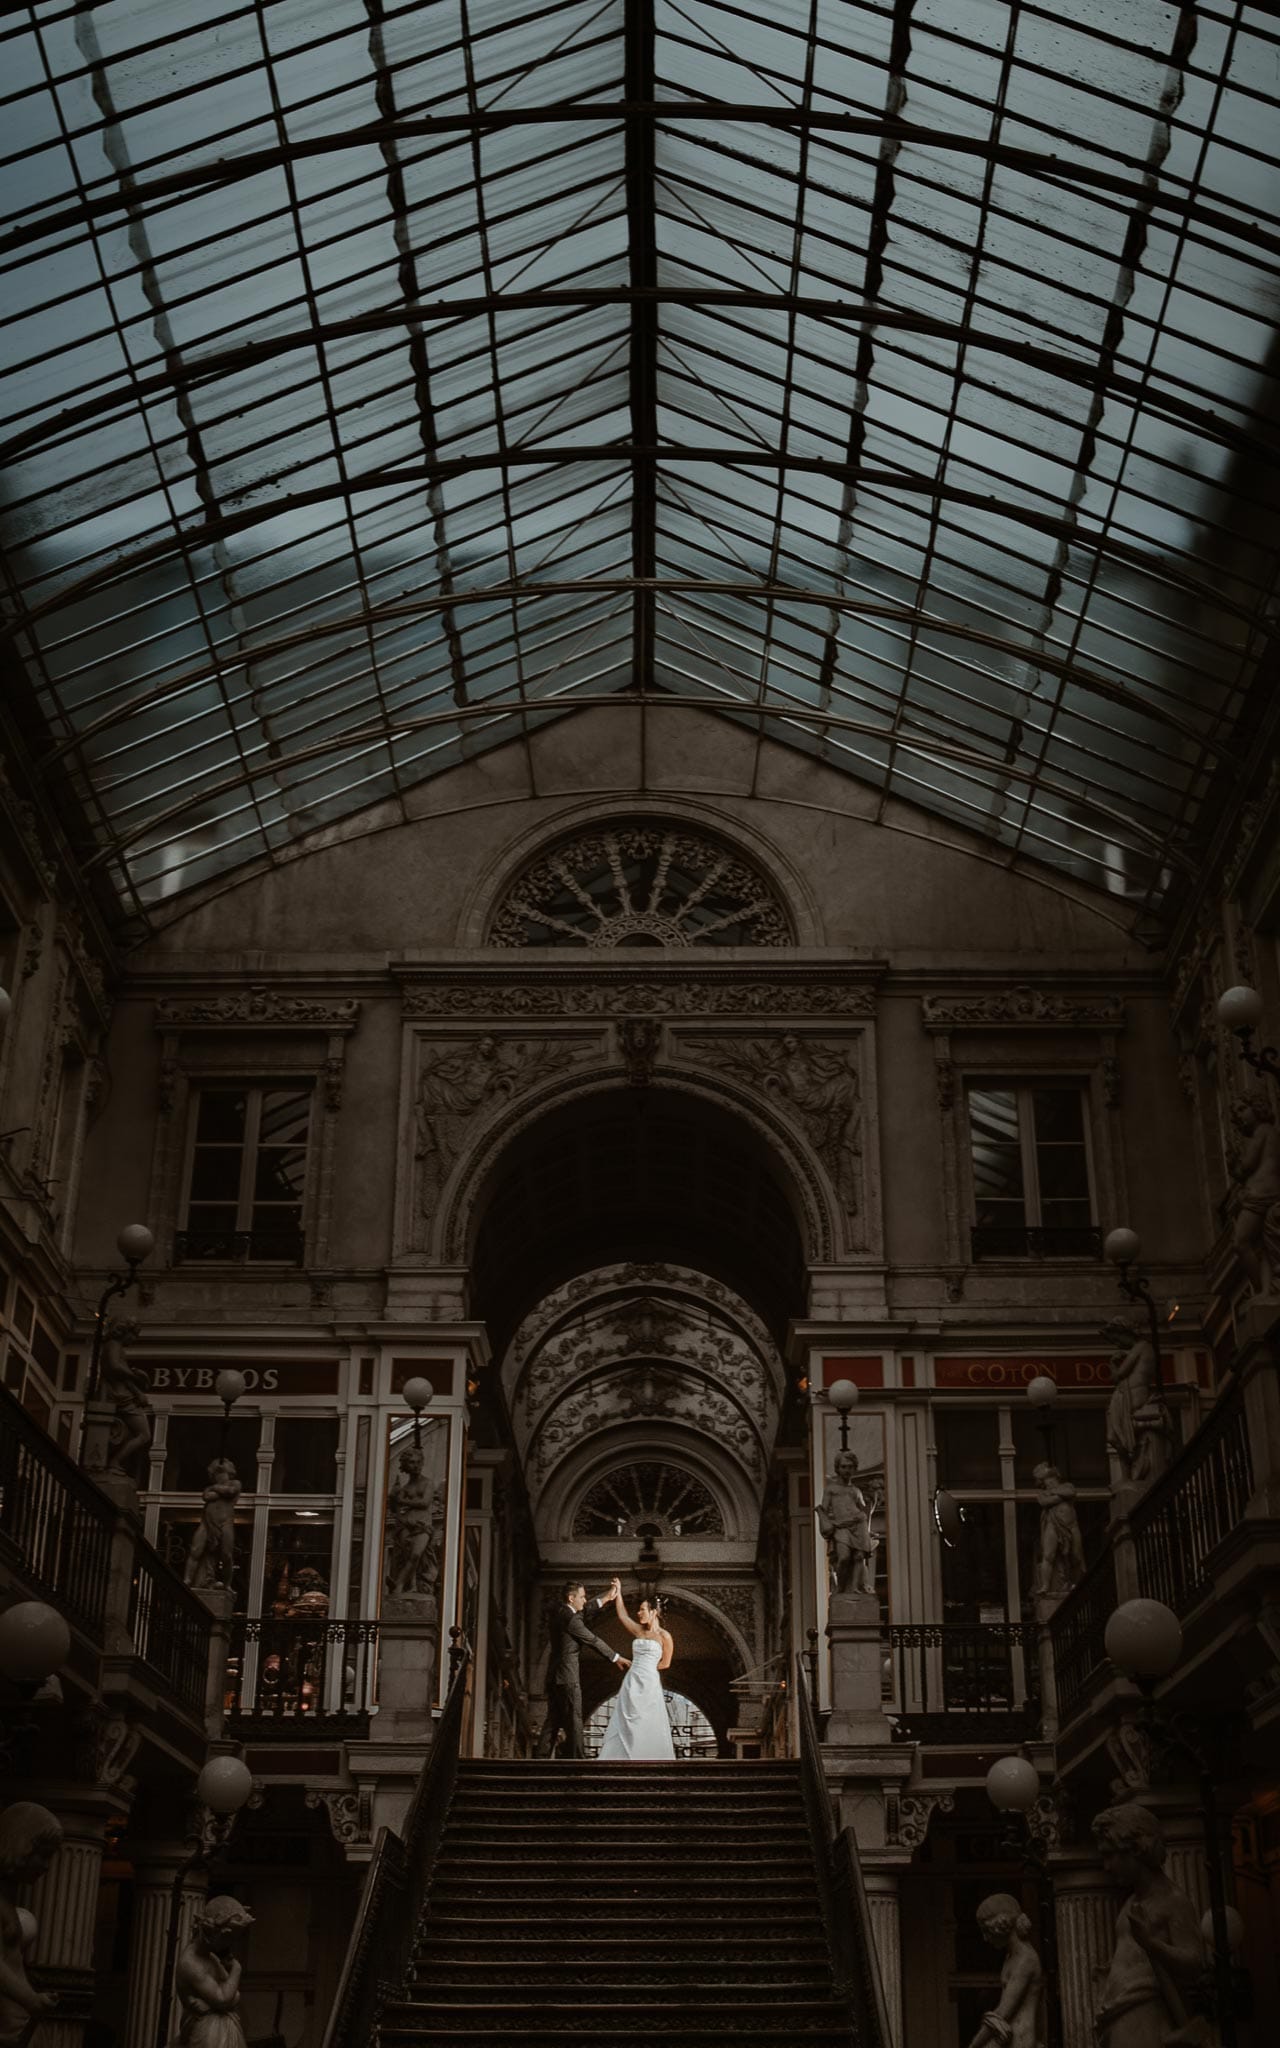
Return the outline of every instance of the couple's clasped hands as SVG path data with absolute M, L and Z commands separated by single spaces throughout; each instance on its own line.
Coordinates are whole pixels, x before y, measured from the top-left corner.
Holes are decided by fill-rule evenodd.
M 620 1579 L 615 1575 L 611 1581 L 607 1592 L 603 1597 L 602 1604 L 614 1604 L 616 1608 L 622 1597 L 622 1591 Z M 625 1670 L 630 1668 L 630 1659 L 619 1656 L 618 1661 L 619 1665 Z

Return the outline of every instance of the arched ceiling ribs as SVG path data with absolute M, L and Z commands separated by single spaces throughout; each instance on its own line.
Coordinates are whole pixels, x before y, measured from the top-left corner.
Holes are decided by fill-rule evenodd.
M 95 717 L 85 719 L 76 732 L 42 755 L 38 765 L 47 769 L 114 728 L 215 678 L 244 668 L 249 661 L 262 662 L 371 625 L 499 602 L 534 603 L 548 596 L 633 592 L 637 583 L 633 576 L 574 580 L 557 578 L 522 584 L 503 582 L 473 586 L 406 601 L 398 600 L 317 621 L 311 626 L 255 643 L 249 652 L 230 651 L 223 662 L 202 663 L 140 691 Z M 909 627 L 917 625 L 930 633 L 1017 657 L 1021 650 L 1009 633 L 1002 634 L 910 606 L 890 604 L 764 579 L 758 582 L 659 576 L 648 581 L 653 596 L 724 596 L 752 603 L 791 604 Z M 1044 650 L 1037 653 L 1035 666 L 1109 702 L 1148 717 L 1228 766 L 1242 767 L 1244 758 L 1219 739 L 1215 741 L 1159 701 L 1153 689 L 1141 694 L 1121 681 Z
M 367 724 L 265 759 L 260 770 L 227 777 L 201 790 L 204 801 L 225 795 L 261 779 L 271 779 L 315 759 L 367 745 L 373 746 L 466 719 L 555 717 L 580 709 L 633 712 L 639 703 L 668 712 L 707 711 L 774 726 L 791 722 L 884 740 L 886 726 L 790 701 L 758 703 L 727 693 L 704 697 L 663 692 L 614 694 L 577 693 L 528 701 L 518 696 L 503 700 L 496 698 L 388 724 Z M 1163 857 L 1189 874 L 1196 872 L 1196 862 L 1157 832 L 1091 794 L 1042 774 L 1035 778 L 1039 786 L 1161 851 Z M 929 737 L 899 733 L 895 742 L 902 750 L 928 760 L 943 761 L 1030 784 L 1032 774 L 995 756 Z M 84 865 L 90 870 L 110 863 L 131 847 L 157 838 L 162 827 L 188 817 L 191 798 L 185 797 L 128 832 L 119 832 L 110 844 L 84 856 Z
M 1078 388 L 1141 400 L 1151 412 L 1192 428 L 1213 443 L 1243 453 L 1269 452 L 1280 460 L 1280 442 L 1269 414 L 1244 405 L 1235 407 L 1250 423 L 1238 427 L 1215 410 L 1119 370 L 1021 338 L 886 305 L 849 302 L 813 293 L 626 285 L 608 288 L 497 292 L 437 301 L 412 300 L 347 318 L 316 323 L 194 357 L 167 352 L 167 369 L 147 375 L 131 375 L 114 390 L 99 384 L 88 398 L 0 440 L 0 462 L 10 461 L 118 408 L 190 389 L 312 347 L 420 325 L 452 324 L 501 312 L 682 306 L 728 311 L 783 311 L 845 326 L 868 327 L 944 341 L 964 339 L 971 350 L 1013 360 Z
M 589 123 L 602 126 L 639 118 L 653 125 L 712 121 L 885 140 L 985 160 L 1065 187 L 1078 186 L 1131 204 L 1143 199 L 1142 166 L 1135 160 L 1133 178 L 1072 158 L 1006 144 L 993 145 L 984 138 L 928 124 L 849 115 L 826 110 L 689 99 L 633 106 L 624 101 L 553 102 L 549 105 L 478 108 L 470 112 L 363 123 L 343 131 L 297 138 L 287 146 L 251 150 L 138 182 L 128 196 L 112 189 L 21 223 L 0 236 L 0 257 L 69 229 L 81 229 L 140 205 L 154 210 L 158 202 L 212 189 L 221 190 L 289 163 L 381 145 L 392 132 L 403 141 L 558 123 Z M 1176 218 L 1187 216 L 1236 240 L 1246 231 L 1258 248 L 1280 257 L 1280 236 L 1253 219 L 1244 231 L 1235 215 L 1173 189 L 1159 194 L 1159 210 Z
M 65 585 L 39 604 L 13 609 L 0 630 L 0 640 L 11 639 L 40 620 L 141 569 L 290 514 L 361 493 L 457 478 L 479 470 L 556 469 L 603 461 L 791 471 L 856 482 L 861 490 L 917 498 L 993 515 L 1053 539 L 1069 538 L 1073 546 L 1101 553 L 1146 575 L 1252 624 L 1255 615 L 1248 607 L 1231 601 L 1220 588 L 1179 568 L 1165 556 L 1064 518 L 988 492 L 970 490 L 912 470 L 866 469 L 839 459 L 734 447 L 704 445 L 643 447 L 611 442 L 570 446 L 509 447 L 499 452 L 370 470 L 306 490 L 290 492 L 216 519 L 178 524 L 164 539 L 124 553 L 102 568 Z

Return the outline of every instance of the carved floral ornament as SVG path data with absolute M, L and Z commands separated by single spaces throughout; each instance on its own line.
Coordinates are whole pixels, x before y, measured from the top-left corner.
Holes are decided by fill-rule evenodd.
M 257 985 L 248 988 L 197 997 L 163 998 L 156 1002 L 156 1026 L 161 1032 L 224 1027 L 326 1032 L 334 1035 L 355 1030 L 361 1006 L 357 1000 L 294 995 Z
M 594 948 L 625 946 L 756 945 L 783 946 L 795 943 L 793 925 L 776 888 L 754 861 L 708 833 L 667 821 L 636 818 L 578 829 L 538 856 L 507 889 L 491 920 L 488 943 L 515 947 L 579 945 Z
M 632 974 L 613 967 L 585 974 L 514 967 L 497 972 L 482 969 L 463 978 L 407 969 L 402 972 L 402 1012 L 406 1019 L 563 1019 L 569 1017 L 675 1017 L 730 1016 L 759 1019 L 765 1025 L 779 1018 L 827 1017 L 862 1020 L 875 1017 L 875 970 L 803 970 L 760 978 L 711 969 L 695 974 L 677 969 Z
M 1091 1029 L 1110 1032 L 1124 1028 L 1124 1001 L 1117 995 L 1073 995 L 1054 990 L 1021 985 L 1006 990 L 954 996 L 926 996 L 921 999 L 922 1020 L 927 1031 L 939 1032 L 1001 1028 Z

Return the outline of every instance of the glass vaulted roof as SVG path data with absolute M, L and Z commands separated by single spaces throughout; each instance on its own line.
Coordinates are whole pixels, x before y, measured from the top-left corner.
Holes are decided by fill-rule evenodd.
M 1012 859 L 1048 863 L 1151 912 L 1195 866 L 1212 791 L 1239 776 L 1275 597 L 1280 24 L 1269 7 L 1136 0 L 537 0 L 120 0 L 96 6 L 50 2 L 0 16 L 4 468 L 0 512 L 9 684 L 41 718 L 43 772 L 68 779 L 96 863 L 135 913 L 363 811 L 575 707 L 643 694 L 710 709 L 987 836 Z

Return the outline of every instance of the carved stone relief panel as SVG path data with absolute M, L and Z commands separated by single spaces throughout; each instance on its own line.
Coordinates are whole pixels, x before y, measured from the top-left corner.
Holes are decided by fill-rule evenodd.
M 678 1042 L 683 1057 L 736 1079 L 777 1106 L 800 1129 L 828 1175 L 847 1217 L 858 1215 L 862 1196 L 862 1097 L 858 1040 L 840 1041 L 786 1032 L 763 1037 L 682 1034 Z
M 402 1163 L 402 1185 L 413 1188 L 404 1232 L 410 1245 L 421 1245 L 450 1176 L 479 1133 L 487 1131 L 533 1090 L 573 1066 L 602 1056 L 603 1040 L 599 1034 L 564 1036 L 479 1032 L 462 1036 L 413 1035 L 407 1084 L 411 1091 L 411 1116 L 401 1118 L 401 1129 L 412 1129 L 412 1157 Z

